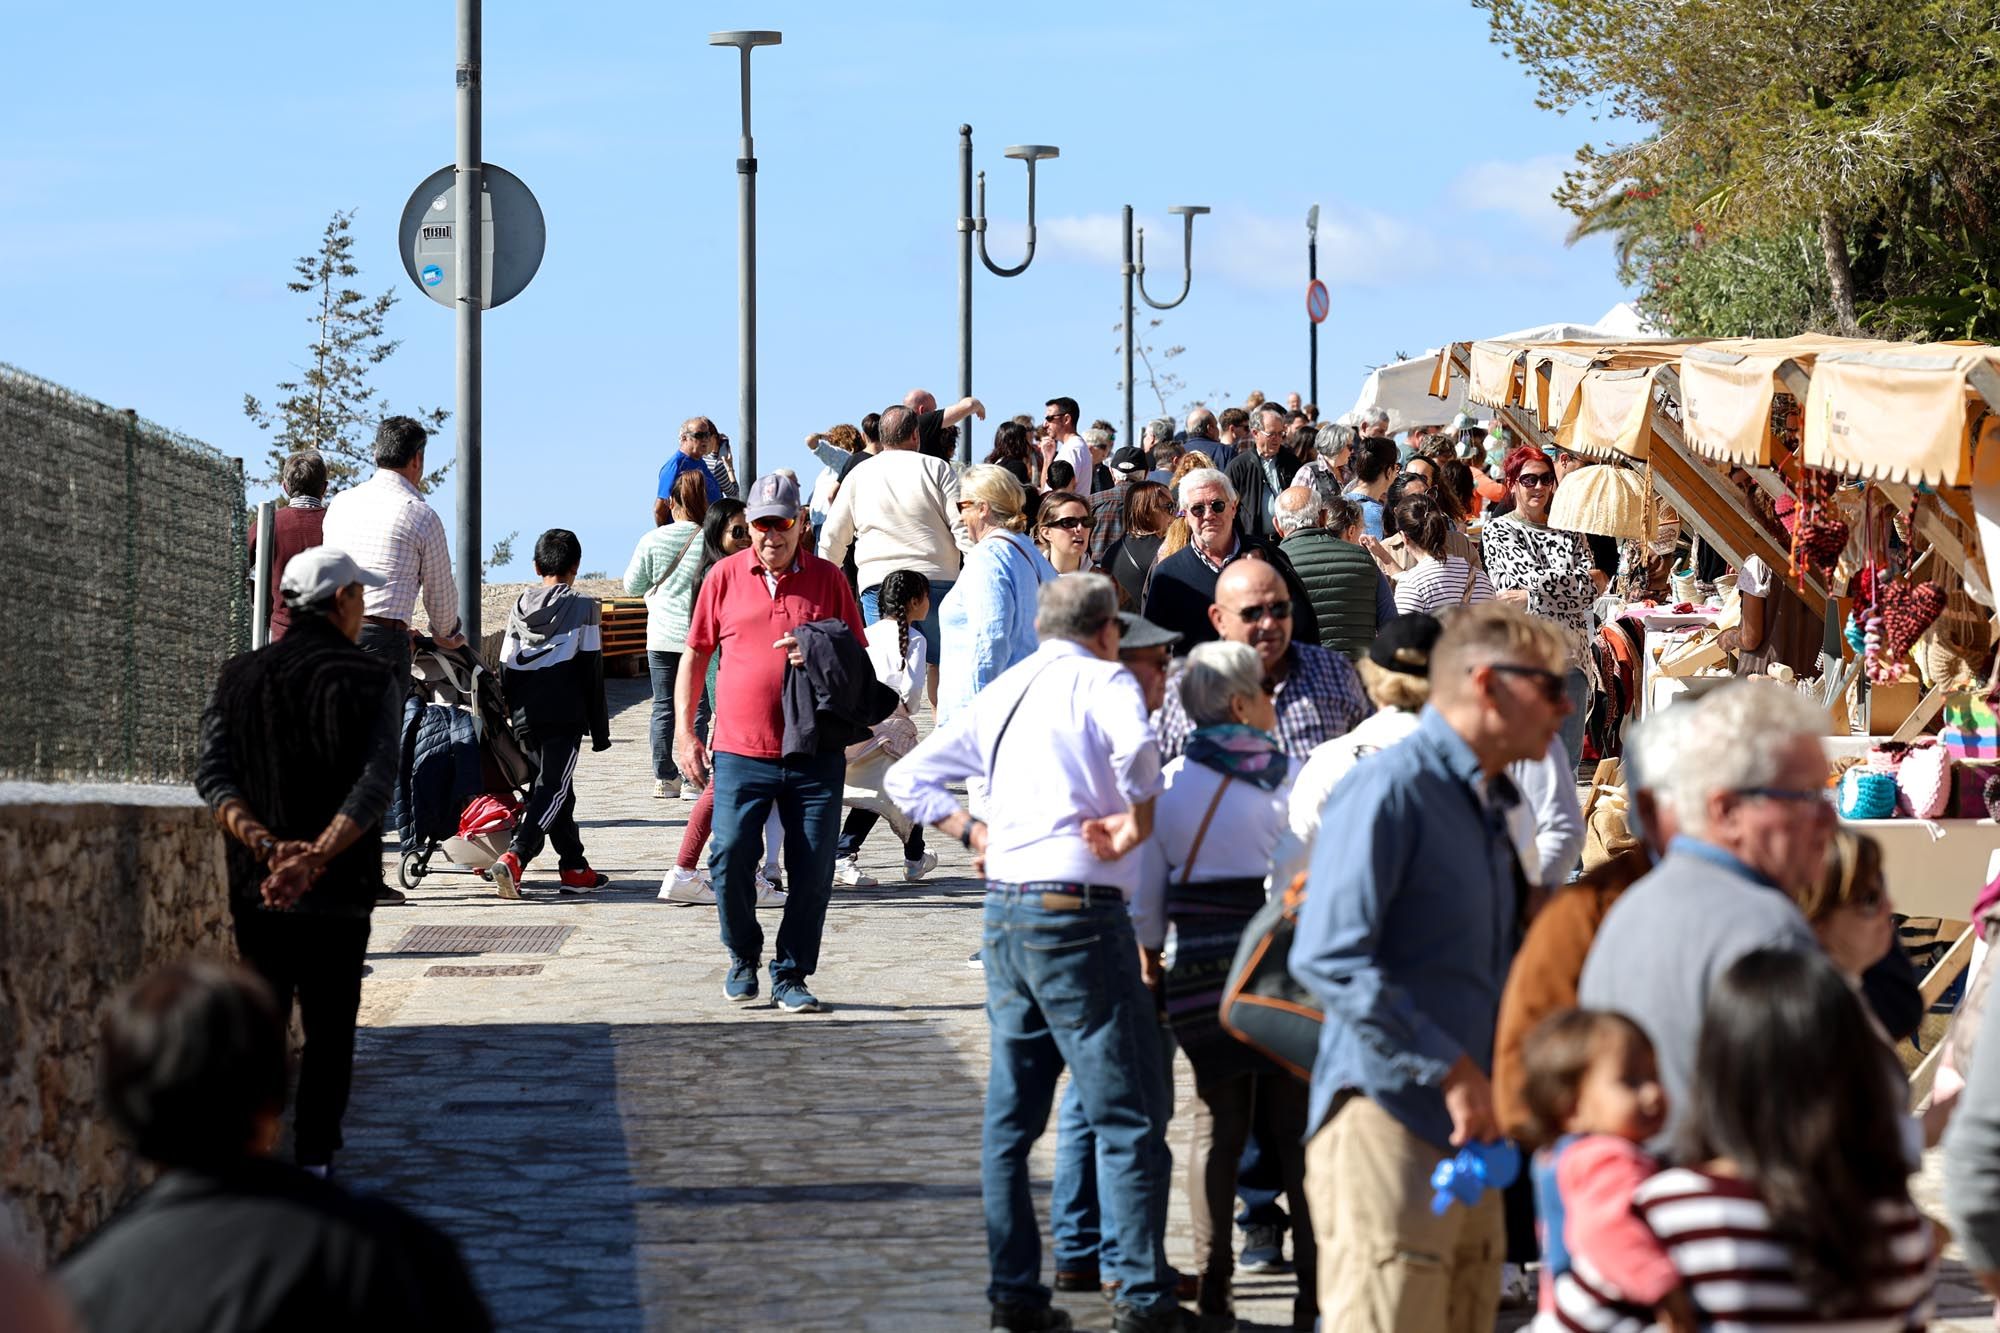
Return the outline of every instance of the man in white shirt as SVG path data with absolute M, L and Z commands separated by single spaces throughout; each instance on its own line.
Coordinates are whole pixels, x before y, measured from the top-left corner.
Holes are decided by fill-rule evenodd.
M 1045 405 L 1046 442 L 1043 446 L 1045 462 L 1064 461 L 1070 463 L 1073 471 L 1072 490 L 1088 495 L 1093 465 L 1088 442 L 1077 430 L 1080 409 L 1075 399 L 1067 396 L 1050 399 Z
M 383 581 L 366 589 L 360 647 L 385 658 L 401 678 L 408 677 L 412 645 L 411 617 L 421 595 L 433 639 L 443 648 L 462 647 L 455 581 L 442 521 L 424 499 L 418 485 L 424 475 L 427 431 L 413 418 L 395 415 L 380 423 L 372 449 L 377 471 L 366 481 L 335 496 L 328 504 L 323 530 L 323 544 L 348 553 L 362 569 Z
M 1121 664 L 1115 586 L 1101 574 L 1070 574 L 1042 586 L 1038 611 L 1039 650 L 1003 674 L 889 772 L 884 788 L 901 809 L 983 855 L 989 880 L 982 947 L 992 1050 L 981 1155 L 993 1328 L 1025 1333 L 1070 1327 L 1040 1278 L 1041 1245 L 1029 1175 L 1029 1152 L 1048 1120 L 1058 1074 L 1066 1064 L 1098 1141 L 1098 1191 L 1117 1252 L 1102 1277 L 1119 1283 L 1115 1328 L 1137 1333 L 1181 1327 L 1163 1243 L 1171 1163 L 1163 1132 L 1169 1115 L 1153 999 L 1145 983 L 1127 906 L 1143 871 L 1136 849 L 1151 834 L 1152 805 L 1161 787 L 1159 756 L 1140 683 Z M 988 783 L 986 822 L 961 809 L 948 784 L 975 776 Z

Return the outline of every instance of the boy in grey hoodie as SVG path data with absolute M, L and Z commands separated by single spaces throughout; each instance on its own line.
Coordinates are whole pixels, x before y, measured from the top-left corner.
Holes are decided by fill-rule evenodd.
M 600 632 L 600 607 L 596 599 L 575 594 L 573 585 L 581 559 L 581 544 L 571 531 L 551 528 L 537 540 L 533 561 L 543 583 L 524 592 L 511 612 L 502 645 L 502 683 L 517 739 L 536 757 L 539 768 L 507 852 L 494 865 L 492 875 L 501 897 L 516 898 L 523 869 L 542 849 L 545 841 L 554 843 L 559 859 L 561 893 L 586 893 L 609 882 L 589 866 L 574 818 L 574 774 L 584 732 L 590 732 L 593 752 L 610 748 Z

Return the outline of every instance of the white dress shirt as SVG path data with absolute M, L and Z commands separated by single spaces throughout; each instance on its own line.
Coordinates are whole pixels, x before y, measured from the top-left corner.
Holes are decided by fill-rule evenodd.
M 421 595 L 432 635 L 446 637 L 458 631 L 457 592 L 442 522 L 415 486 L 400 474 L 380 468 L 367 480 L 335 496 L 328 504 L 323 529 L 323 545 L 346 552 L 365 570 L 386 580 L 385 586 L 365 588 L 364 614 L 408 622 Z
M 1138 681 L 1119 663 L 1101 660 L 1077 643 L 1048 639 L 1027 659 L 1006 670 L 889 771 L 883 786 L 889 797 L 917 823 L 936 824 L 961 808 L 947 784 L 970 777 L 986 779 L 987 877 L 1000 883 L 1065 882 L 1119 887 L 1129 900 L 1138 888 L 1142 857 L 1136 850 L 1114 861 L 1099 861 L 1084 842 L 1080 828 L 1088 820 L 1117 815 L 1160 794 L 1161 775 L 1157 744 Z
M 1160 854 L 1149 860 L 1150 873 L 1142 882 L 1132 907 L 1136 933 L 1139 922 L 1164 921 L 1169 884 L 1179 883 L 1188 871 L 1189 852 L 1194 852 L 1190 883 L 1247 878 L 1266 879 L 1277 866 L 1290 865 L 1304 858 L 1287 821 L 1294 773 L 1290 772 L 1276 789 L 1268 791 L 1246 781 L 1232 781 L 1217 804 L 1198 849 L 1193 845 L 1224 776 L 1210 767 L 1177 756 L 1163 771 L 1164 789 L 1155 808 L 1153 841 Z
M 1559 734 L 1542 760 L 1511 763 L 1507 770 L 1523 799 L 1509 811 L 1509 821 L 1525 877 L 1537 887 L 1553 889 L 1565 883 L 1579 864 L 1586 837 L 1574 766 Z
M 1291 779 L 1288 818 L 1298 852 L 1297 861 L 1273 866 L 1273 875 L 1288 881 L 1292 874 L 1304 869 L 1320 827 L 1322 809 L 1338 783 L 1365 757 L 1402 741 L 1419 730 L 1420 713 L 1384 707 L 1344 735 L 1333 738 L 1314 748 Z

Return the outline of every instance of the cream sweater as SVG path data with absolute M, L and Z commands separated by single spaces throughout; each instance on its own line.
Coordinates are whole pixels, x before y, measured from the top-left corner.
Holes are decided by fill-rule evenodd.
M 949 463 L 911 450 L 885 450 L 856 467 L 839 489 L 819 539 L 819 556 L 839 564 L 853 545 L 860 589 L 875 587 L 896 569 L 909 569 L 935 581 L 956 581 L 962 554 L 973 546 L 957 507 L 960 495 L 958 475 Z

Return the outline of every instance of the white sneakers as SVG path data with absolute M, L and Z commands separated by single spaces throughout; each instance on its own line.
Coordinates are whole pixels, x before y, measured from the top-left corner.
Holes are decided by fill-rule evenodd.
M 835 863 L 833 879 L 836 884 L 859 887 L 868 887 L 876 885 L 878 881 L 872 876 L 865 873 L 859 868 L 857 858 L 850 856 L 838 858 Z
M 652 797 L 657 800 L 664 800 L 669 798 L 669 790 L 666 780 L 656 780 L 653 786 Z
M 676 904 L 713 906 L 716 902 L 707 869 L 685 870 L 675 867 L 664 879 L 657 897 L 661 901 Z
M 689 801 L 697 801 L 701 796 L 703 788 L 690 782 L 683 780 L 680 785 L 679 794 L 681 799 Z
M 909 882 L 921 881 L 930 871 L 936 868 L 939 862 L 936 854 L 927 850 L 919 859 L 904 858 L 904 879 Z
M 783 907 L 787 901 L 787 893 L 769 880 L 759 871 L 755 881 L 757 890 L 756 907 L 760 908 L 773 907 Z

